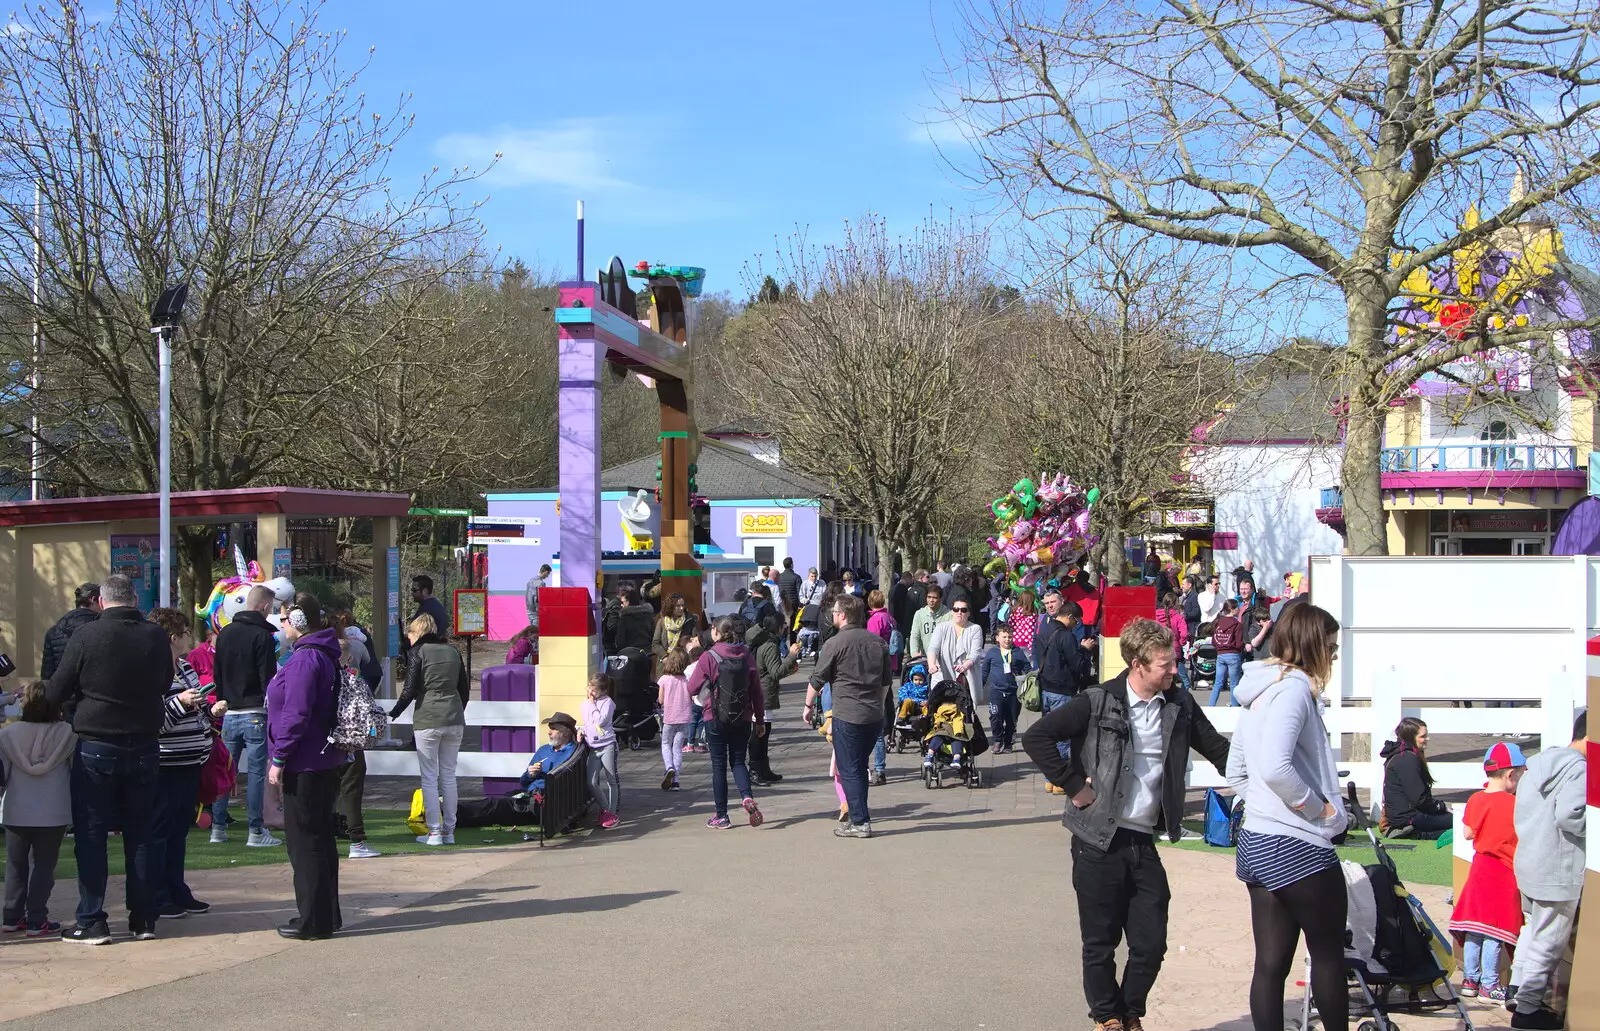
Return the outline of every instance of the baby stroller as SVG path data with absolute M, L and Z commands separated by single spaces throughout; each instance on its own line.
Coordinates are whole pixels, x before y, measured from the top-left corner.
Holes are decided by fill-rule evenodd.
M 953 704 L 959 708 L 964 732 L 970 732 L 970 737 L 963 742 L 959 760 L 955 757 L 953 747 L 947 742 L 942 743 L 933 754 L 931 763 L 923 762 L 923 779 L 928 790 L 942 788 L 945 774 L 953 771 L 967 788 L 981 788 L 982 776 L 974 760 L 987 750 L 988 745 L 981 721 L 976 718 L 969 691 L 964 681 L 945 680 L 934 686 L 930 691 L 922 713 L 914 722 L 919 740 L 932 729 L 932 719 L 942 705 Z
M 887 737 L 887 746 L 899 753 L 913 747 L 920 747 L 922 732 L 917 729 L 917 721 L 925 718 L 926 712 L 925 704 L 928 698 L 927 667 L 921 660 L 908 664 L 895 697 L 896 708 Z M 923 679 L 921 684 L 914 683 L 912 679 L 920 675 Z
M 1210 636 L 1206 636 L 1191 642 L 1187 647 L 1190 685 L 1192 693 L 1198 694 L 1203 690 L 1209 691 L 1215 684 L 1217 669 L 1217 652 Z
M 619 742 L 631 750 L 638 750 L 642 743 L 653 740 L 659 732 L 657 685 L 650 680 L 651 660 L 649 654 L 637 648 L 628 647 L 616 655 L 606 657 L 607 671 L 613 676 L 615 709 L 613 728 Z
M 820 608 L 815 602 L 802 607 L 797 619 L 798 634 L 797 640 L 801 647 L 800 660 L 815 659 L 820 638 L 820 633 L 817 624 Z
M 1365 867 L 1349 861 L 1343 862 L 1349 906 L 1345 955 L 1348 982 L 1364 999 L 1367 1018 L 1357 1023 L 1357 1031 L 1399 1031 L 1391 1016 L 1396 1011 L 1411 1013 L 1455 1009 L 1461 1030 L 1474 1031 L 1470 1014 L 1448 979 L 1453 965 L 1450 946 L 1414 895 L 1410 894 L 1400 880 L 1395 866 L 1356 797 L 1356 785 L 1349 783 L 1347 811 L 1356 828 L 1365 831 L 1376 853 L 1377 863 Z M 1300 1030 L 1309 1031 L 1314 1021 L 1308 961 Z M 1353 1000 L 1352 1017 L 1356 1016 L 1358 1003 Z

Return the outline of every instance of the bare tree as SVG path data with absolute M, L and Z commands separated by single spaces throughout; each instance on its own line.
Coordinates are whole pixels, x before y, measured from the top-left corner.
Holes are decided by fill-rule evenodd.
M 1218 301 L 1195 262 L 1180 262 L 1148 235 L 1124 231 L 1102 233 L 1066 266 L 1052 294 L 1006 320 L 1004 338 L 1011 355 L 1008 403 L 1001 407 L 1001 435 L 1015 455 L 1011 470 L 1060 471 L 1102 492 L 1095 513 L 1098 562 L 1113 584 L 1125 582 L 1124 543 L 1162 496 L 1178 490 L 1196 431 L 1235 387 L 1234 361 L 1209 333 Z
M 981 367 L 980 350 L 991 316 L 980 302 L 987 243 L 956 226 L 928 223 L 903 240 L 890 236 L 882 219 L 871 218 L 848 228 L 841 245 L 817 250 L 796 236 L 774 271 L 776 279 L 797 284 L 793 295 L 750 306 L 728 326 L 723 382 L 744 384 L 739 397 L 779 435 L 785 462 L 825 482 L 843 513 L 868 522 L 879 544 L 879 582 L 891 581 L 894 553 L 912 547 L 926 531 L 926 515 L 981 451 L 973 405 Z
M 427 294 L 419 285 L 443 280 L 471 261 L 479 227 L 452 192 L 469 176 L 435 173 L 408 194 L 389 180 L 386 162 L 411 123 L 407 114 L 373 112 L 355 86 L 359 72 L 338 61 L 342 36 L 318 29 L 315 6 L 275 0 L 133 0 L 103 19 L 88 16 L 79 0 L 21 10 L 0 39 L 0 297 L 11 311 L 36 315 L 43 337 L 42 390 L 20 393 L 8 430 L 27 433 L 30 415 L 39 414 L 50 480 L 69 492 L 157 488 L 157 371 L 147 312 L 163 287 L 187 280 L 191 294 L 172 357 L 173 488 L 234 488 L 286 470 L 298 436 L 359 383 L 360 367 L 324 360 L 333 343 L 369 333 L 372 313 Z M 37 246 L 42 284 L 37 306 L 29 299 Z M 197 559 L 205 542 L 189 541 Z
M 1468 332 L 1396 335 L 1391 324 L 1409 276 L 1455 253 L 1486 243 L 1545 204 L 1589 198 L 1600 164 L 1600 43 L 1594 5 L 1583 0 L 1463 0 L 1454 4 L 1427 0 L 1160 0 L 1151 4 L 1094 0 L 981 0 L 969 12 L 958 116 L 969 127 L 986 175 L 1035 218 L 1127 225 L 1196 245 L 1258 255 L 1267 287 L 1302 281 L 1329 292 L 1344 308 L 1343 376 L 1349 388 L 1343 481 L 1349 548 L 1359 555 L 1386 550 L 1378 453 L 1386 406 L 1418 377 L 1490 346 L 1535 346 L 1552 334 L 1586 327 L 1560 318 L 1518 328 L 1501 302 L 1476 304 Z M 1484 182 L 1508 181 L 1520 170 L 1527 186 L 1504 199 L 1484 195 Z M 1455 219 L 1473 201 L 1489 205 L 1482 218 Z

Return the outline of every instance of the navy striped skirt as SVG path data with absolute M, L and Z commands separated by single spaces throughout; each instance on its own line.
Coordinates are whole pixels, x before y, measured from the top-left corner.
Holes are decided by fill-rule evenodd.
M 1293 837 L 1240 830 L 1236 855 L 1236 875 L 1247 884 L 1258 884 L 1271 892 L 1338 865 L 1338 855 L 1332 847 L 1310 843 Z

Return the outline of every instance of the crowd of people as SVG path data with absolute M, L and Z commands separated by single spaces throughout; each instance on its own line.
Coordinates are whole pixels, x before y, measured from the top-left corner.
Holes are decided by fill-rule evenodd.
M 1284 987 L 1302 936 L 1311 960 L 1310 988 L 1324 1027 L 1347 1030 L 1345 877 L 1335 850 L 1348 826 L 1321 701 L 1339 648 L 1340 623 L 1308 600 L 1297 573 L 1270 599 L 1257 590 L 1249 564 L 1234 571 L 1231 596 L 1218 576 L 1191 569 L 1184 594 L 1161 589 L 1177 572 L 1157 566 L 1158 611 L 1120 628 L 1122 673 L 1100 680 L 1100 591 L 1081 568 L 1034 591 L 1011 591 L 963 566 L 908 571 L 883 590 L 861 572 L 828 579 L 784 565 L 752 582 L 736 612 L 701 625 L 680 596 L 624 582 L 604 615 L 607 650 L 645 655 L 659 694 L 663 791 L 680 791 L 685 753 L 709 754 L 712 830 L 765 821 L 754 792 L 783 778 L 771 769 L 769 743 L 782 680 L 796 672 L 804 649 L 813 657 L 801 717 L 829 740 L 841 838 L 872 838 L 871 787 L 885 782 L 888 736 L 904 729 L 907 703 L 925 699 L 924 767 L 981 748 L 976 713 L 988 709 L 988 740 L 1002 754 L 1020 744 L 1053 793 L 1064 796 L 1089 1014 L 1100 1031 L 1139 1031 L 1164 958 L 1171 893 L 1156 840 L 1180 838 L 1191 750 L 1214 766 L 1243 801 L 1235 868 L 1248 893 L 1255 954 L 1249 1007 L 1257 1031 L 1282 1028 Z M 248 847 L 276 847 L 266 809 L 280 803 L 299 916 L 278 930 L 289 938 L 326 938 L 339 929 L 337 832 L 343 816 L 354 859 L 374 855 L 361 831 L 362 755 L 328 747 L 339 680 L 376 669 L 367 633 L 302 593 L 269 624 L 273 595 L 260 587 L 214 642 L 194 643 L 189 617 L 168 608 L 141 616 L 125 576 L 78 589 L 78 606 L 50 630 L 45 679 L 26 687 L 21 720 L 0 730 L 0 760 L 9 775 L 0 814 L 8 839 L 4 931 L 95 944 L 110 940 L 105 904 L 108 836 L 119 831 L 127 863 L 128 927 L 136 939 L 154 938 L 157 921 L 207 912 L 185 883 L 185 854 L 205 771 L 219 750 L 247 772 Z M 1462 827 L 1477 856 L 1449 924 L 1464 944 L 1463 992 L 1508 1004 L 1514 1028 L 1559 1028 L 1550 982 L 1574 923 L 1583 878 L 1586 715 L 1578 714 L 1571 745 L 1526 759 L 1514 741 L 1495 744 L 1483 758 L 1487 786 L 1468 801 Z M 457 824 L 456 773 L 470 680 L 431 605 L 431 584 L 413 585 L 418 611 L 406 628 L 405 685 L 389 716 L 413 711 L 429 846 L 452 845 Z M 534 796 L 581 750 L 603 829 L 617 826 L 622 806 L 615 678 L 603 671 L 593 677 L 577 718 L 558 712 L 544 719 L 549 739 L 529 760 L 521 785 Z M 1407 716 L 1383 751 L 1382 826 L 1391 836 L 1433 837 L 1453 825 L 1446 805 L 1433 797 L 1426 723 Z M 1189 669 L 1195 640 L 1211 640 L 1219 659 L 1210 706 L 1224 689 L 1242 710 L 1231 741 L 1213 728 Z M 74 925 L 62 930 L 46 910 L 58 855 L 71 828 L 80 895 Z M 1041 717 L 1018 736 L 1023 681 L 1036 681 Z M 210 811 L 212 842 L 227 841 L 230 797 L 223 790 Z M 1514 949 L 1510 984 L 1501 984 L 1501 955 Z M 1114 955 L 1125 942 L 1128 960 L 1119 974 Z

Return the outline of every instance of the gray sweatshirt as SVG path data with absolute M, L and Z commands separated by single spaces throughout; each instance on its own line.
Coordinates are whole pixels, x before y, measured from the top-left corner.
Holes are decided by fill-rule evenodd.
M 1585 872 L 1585 800 L 1586 758 L 1571 746 L 1545 749 L 1528 760 L 1526 771 L 1517 788 L 1514 821 L 1518 839 L 1514 867 L 1519 889 L 1524 896 L 1541 901 L 1572 901 L 1580 898 Z
M 1242 679 L 1234 695 L 1245 709 L 1231 741 L 1226 780 L 1246 806 L 1243 828 L 1254 833 L 1280 835 L 1331 848 L 1333 838 L 1346 828 L 1347 817 L 1340 801 L 1336 766 L 1318 701 L 1309 678 L 1297 669 L 1261 662 L 1245 663 Z M 1335 814 L 1327 820 L 1319 819 L 1325 801 L 1334 803 Z
M 70 767 L 77 740 L 69 724 L 60 721 L 46 723 L 21 721 L 0 728 L 0 761 L 5 767 L 5 795 L 0 801 L 0 823 L 13 828 L 62 827 L 71 824 Z

